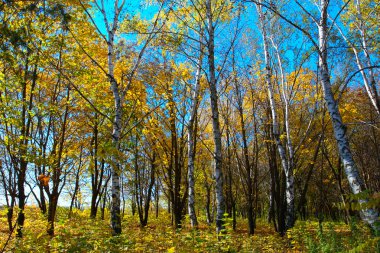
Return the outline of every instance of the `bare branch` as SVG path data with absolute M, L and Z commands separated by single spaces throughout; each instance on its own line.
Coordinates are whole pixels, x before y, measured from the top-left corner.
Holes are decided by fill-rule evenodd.
M 352 78 L 357 74 L 363 71 L 364 70 L 369 69 L 380 68 L 380 65 L 372 65 L 374 66 L 370 66 L 362 68 L 354 72 L 347 80 L 341 90 L 339 94 L 339 96 L 337 100 L 337 102 L 339 102 L 342 96 L 344 91 L 347 87 Z
M 160 17 L 160 13 L 162 12 L 164 5 L 164 3 L 162 3 L 159 10 L 150 33 L 142 48 L 139 53 L 136 64 L 135 64 L 130 73 L 128 76 L 128 82 L 126 86 L 122 91 L 122 99 L 123 101 L 126 94 L 126 93 L 130 87 L 134 76 L 140 64 L 144 53 L 149 44 L 153 39 L 156 36 L 157 32 L 155 32 L 155 30 L 158 24 L 158 21 Z M 158 30 L 161 30 L 165 23 L 165 21 L 159 28 Z M 166 19 L 168 16 L 167 14 Z
M 304 5 L 301 5 L 297 0 L 296 3 L 313 21 L 315 23 L 318 25 L 318 21 L 317 20 L 307 9 L 302 6 Z
M 94 20 L 92 16 L 88 11 L 87 9 L 83 4 L 81 0 L 79 0 L 79 2 L 83 9 L 86 13 L 87 15 L 90 19 L 92 23 L 98 32 L 107 43 L 107 38 L 105 36 L 100 30 L 98 26 Z M 96 1 L 95 2 L 96 4 Z
M 310 41 L 313 45 L 316 50 L 317 50 L 318 54 L 321 54 L 319 47 L 317 43 L 313 38 L 310 33 L 306 31 L 306 30 L 290 20 L 279 12 L 277 9 L 270 6 L 261 2 L 261 1 L 252 0 L 248 0 L 248 1 L 264 7 L 277 15 L 281 18 L 286 22 L 294 27 L 303 33 Z

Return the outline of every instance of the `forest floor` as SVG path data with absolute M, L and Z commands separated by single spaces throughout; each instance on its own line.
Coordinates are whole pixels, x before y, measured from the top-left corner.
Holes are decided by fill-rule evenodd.
M 262 220 L 258 220 L 254 236 L 248 236 L 246 222 L 238 219 L 237 229 L 233 231 L 231 222 L 226 219 L 226 233 L 220 241 L 216 238 L 214 226 L 207 226 L 203 216 L 199 217 L 200 225 L 198 231 L 190 230 L 188 219 L 184 221 L 184 227 L 180 230 L 174 230 L 170 223 L 170 215 L 165 212 L 160 213 L 159 218 L 155 218 L 152 213 L 146 228 L 140 228 L 137 216 L 126 215 L 123 221 L 123 233 L 119 236 L 110 236 L 109 220 L 89 219 L 89 211 L 75 211 L 72 217 L 68 219 L 68 209 L 59 207 L 55 229 L 55 236 L 51 237 L 46 234 L 47 223 L 45 218 L 36 207 L 28 207 L 26 211 L 26 219 L 23 239 L 16 239 L 13 233 L 4 252 L 380 252 L 380 238 L 371 236 L 370 231 L 363 224 L 354 222 L 350 225 L 336 222 L 322 222 L 322 229 L 316 221 L 297 221 L 296 226 L 283 237 L 279 236 L 274 230 L 271 225 Z M 0 253 L 9 236 L 5 208 L 0 213 Z

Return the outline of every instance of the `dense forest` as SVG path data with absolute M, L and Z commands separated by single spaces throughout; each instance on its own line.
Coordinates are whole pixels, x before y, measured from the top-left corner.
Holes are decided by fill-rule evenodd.
M 372 0 L 265 1 L 261 0 L 151 0 L 147 1 L 103 0 L 1 0 L 0 8 L 0 250 L 27 252 L 126 252 L 132 250 L 139 252 L 257 252 L 309 251 L 314 252 L 375 252 L 380 249 L 379 207 L 380 203 L 380 2 Z

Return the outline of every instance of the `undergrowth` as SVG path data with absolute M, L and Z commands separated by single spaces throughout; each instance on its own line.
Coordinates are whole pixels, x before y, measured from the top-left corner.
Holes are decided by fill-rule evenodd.
M 317 252 L 379 252 L 379 237 L 372 237 L 367 227 L 358 222 L 354 221 L 349 225 L 335 222 L 327 222 L 320 224 L 314 221 L 298 221 L 295 227 L 288 231 L 284 237 L 280 237 L 265 221 L 258 219 L 254 236 L 247 236 L 246 220 L 238 220 L 237 229 L 233 231 L 231 218 L 225 217 L 225 228 L 218 238 L 215 232 L 215 226 L 206 226 L 205 217 L 199 217 L 200 226 L 197 230 L 191 229 L 186 219 L 182 228 L 176 230 L 172 228 L 170 214 L 162 212 L 157 219 L 152 215 L 147 226 L 143 228 L 139 226 L 138 216 L 125 215 L 123 222 L 123 233 L 119 236 L 111 236 L 108 220 L 89 219 L 89 211 L 75 211 L 69 220 L 67 217 L 69 212 L 64 208 L 59 208 L 57 218 L 54 237 L 47 236 L 46 231 L 47 224 L 46 219 L 35 207 L 27 207 L 26 212 L 26 221 L 24 231 L 24 238 L 18 239 L 13 234 L 9 243 L 6 248 L 6 252 Z M 6 217 L 6 210 L 0 210 L 0 251 L 9 235 Z

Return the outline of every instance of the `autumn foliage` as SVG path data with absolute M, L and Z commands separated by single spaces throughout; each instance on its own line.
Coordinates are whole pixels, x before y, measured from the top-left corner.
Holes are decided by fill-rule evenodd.
M 375 252 L 379 250 L 380 163 L 379 26 L 380 5 L 374 0 L 336 1 L 267 1 L 193 0 L 147 1 L 99 0 L 41 1 L 0 1 L 0 251 L 11 252 L 259 252 L 348 252 Z

